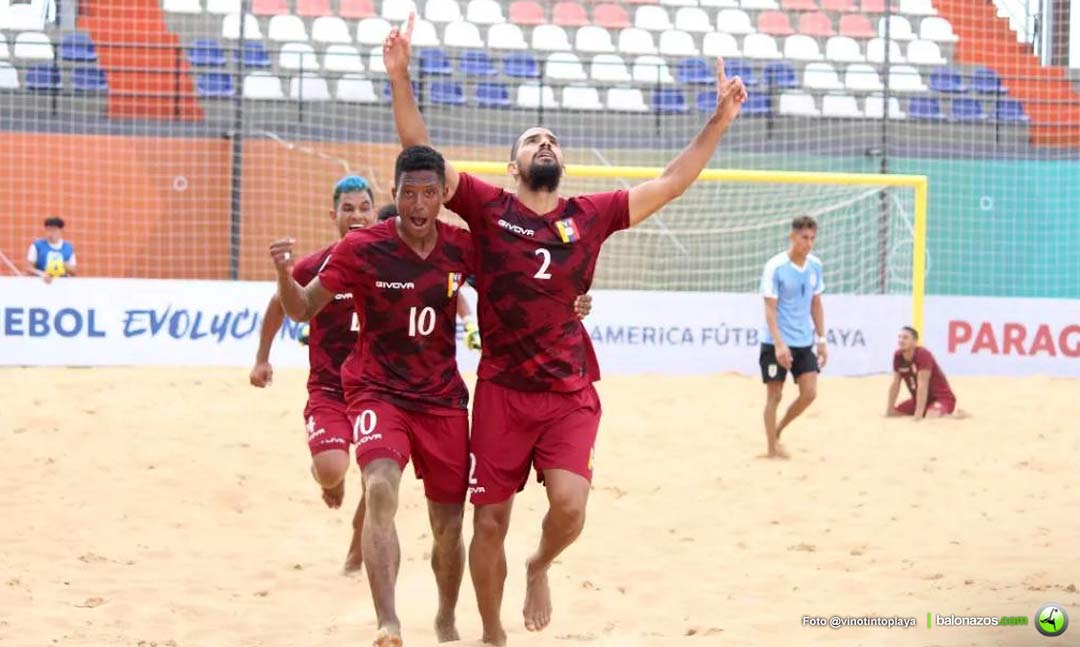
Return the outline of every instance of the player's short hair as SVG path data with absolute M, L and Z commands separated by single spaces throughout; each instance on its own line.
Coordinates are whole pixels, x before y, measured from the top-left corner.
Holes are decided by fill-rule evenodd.
M 510 161 L 512 162 L 516 160 L 516 156 L 519 149 L 520 142 L 524 133 L 538 126 L 533 126 L 528 128 L 521 132 L 515 140 L 512 146 L 510 153 Z
M 436 173 L 441 183 L 445 186 L 446 178 L 446 167 L 445 160 L 439 152 L 430 146 L 420 145 L 406 148 L 398 155 L 395 165 L 395 183 L 399 181 L 403 173 L 414 171 L 432 171 Z
M 806 229 L 812 229 L 816 231 L 817 227 L 817 222 L 812 216 L 804 215 L 803 216 L 799 216 L 793 219 L 791 227 L 792 231 L 798 231 Z
M 377 220 L 380 222 L 394 218 L 398 215 L 396 204 L 391 202 L 381 207 L 377 213 Z
M 45 219 L 45 227 L 55 227 L 58 229 L 64 229 L 64 218 L 58 218 L 55 216 Z
M 919 333 L 914 327 L 910 326 L 903 326 L 902 330 L 909 332 L 912 336 L 915 341 L 918 341 L 919 337 Z
M 368 181 L 364 178 L 358 175 L 351 175 L 341 178 L 335 185 L 333 195 L 333 203 L 335 210 L 339 207 L 341 195 L 351 193 L 366 191 L 373 202 L 374 200 L 374 195 L 371 187 Z

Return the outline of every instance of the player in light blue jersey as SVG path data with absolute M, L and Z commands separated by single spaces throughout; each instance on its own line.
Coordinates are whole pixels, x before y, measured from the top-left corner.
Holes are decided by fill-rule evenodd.
M 817 233 L 817 222 L 811 216 L 801 216 L 794 219 L 789 237 L 791 242 L 789 249 L 774 256 L 766 263 L 761 284 L 761 293 L 764 298 L 766 327 L 764 331 L 759 361 L 767 393 L 764 417 L 768 448 L 766 458 L 788 458 L 787 454 L 779 443 L 780 433 L 809 406 L 816 396 L 817 375 L 827 362 L 827 348 L 824 323 L 824 311 L 821 296 L 824 290 L 822 262 L 811 253 Z M 777 413 L 784 383 L 789 370 L 799 388 L 799 396 L 789 407 L 778 426 Z

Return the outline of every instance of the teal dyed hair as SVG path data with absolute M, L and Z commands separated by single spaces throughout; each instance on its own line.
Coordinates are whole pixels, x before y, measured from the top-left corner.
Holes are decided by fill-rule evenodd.
M 366 191 L 374 203 L 374 195 L 369 183 L 365 178 L 357 175 L 350 175 L 344 177 L 337 182 L 334 188 L 333 197 L 333 202 L 335 210 L 338 208 L 342 194 Z

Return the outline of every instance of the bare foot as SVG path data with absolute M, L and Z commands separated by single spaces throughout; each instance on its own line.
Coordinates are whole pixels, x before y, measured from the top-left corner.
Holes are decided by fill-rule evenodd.
M 527 564 L 527 586 L 525 602 L 523 612 L 526 629 L 530 631 L 541 631 L 550 623 L 552 607 L 549 585 L 547 575 L 547 569 L 536 566 L 531 558 Z
M 373 643 L 373 647 L 401 647 L 403 644 L 401 637 L 399 628 L 380 628 Z
M 789 455 L 783 447 L 779 443 L 776 447 L 770 448 L 766 454 L 758 457 L 760 458 L 785 460 L 789 459 Z
M 456 628 L 456 623 L 453 613 L 443 617 L 437 616 L 435 620 L 435 630 L 438 642 L 442 643 L 460 640 L 460 636 Z
M 344 498 L 344 478 L 343 481 L 333 488 L 322 490 L 322 497 L 327 506 L 332 509 L 336 509 L 340 507 Z
M 497 647 L 504 647 L 507 643 L 507 639 L 505 631 L 499 628 L 497 632 L 490 632 L 492 633 L 485 632 L 481 640 L 482 643 L 486 645 L 493 645 Z

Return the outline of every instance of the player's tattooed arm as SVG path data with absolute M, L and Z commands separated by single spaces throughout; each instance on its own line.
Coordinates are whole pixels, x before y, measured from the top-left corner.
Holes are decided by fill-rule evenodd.
M 305 286 L 301 286 L 292 276 L 294 238 L 278 239 L 270 245 L 270 253 L 277 271 L 277 294 L 286 315 L 295 321 L 308 321 L 324 308 L 333 298 L 333 293 L 324 288 L 317 277 Z

